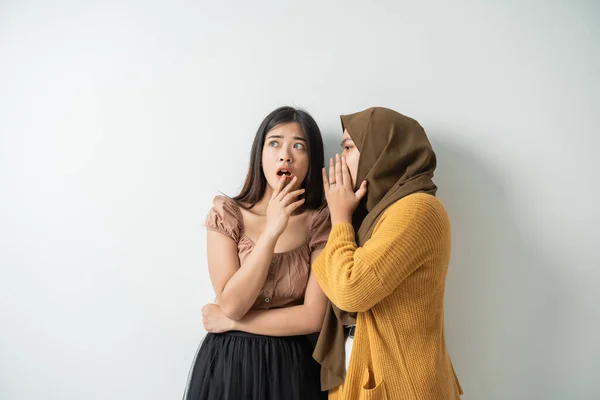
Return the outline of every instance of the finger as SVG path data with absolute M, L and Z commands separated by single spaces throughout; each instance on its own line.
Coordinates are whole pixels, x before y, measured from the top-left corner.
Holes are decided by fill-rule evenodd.
M 343 179 L 341 162 L 341 158 L 339 154 L 336 154 L 335 172 L 336 184 L 339 185 L 343 185 Z
M 283 188 L 285 183 L 286 177 L 284 176 L 278 183 L 272 195 L 272 199 L 275 199 L 279 194 Z
M 324 188 L 325 196 L 326 194 L 326 197 L 329 192 L 329 181 L 327 175 L 326 169 L 324 168 L 322 168 L 322 176 Z
M 328 177 L 326 168 L 322 168 L 322 176 L 324 185 L 328 188 L 329 186 L 329 179 Z
M 305 201 L 305 199 L 300 199 L 300 200 L 295 202 L 291 204 L 286 207 L 286 211 L 290 214 L 301 206 Z
M 299 189 L 288 194 L 283 198 L 282 203 L 287 206 L 289 204 L 296 198 L 301 195 L 305 192 L 305 189 Z
M 335 183 L 335 167 L 333 158 L 330 158 L 329 173 L 329 183 L 330 185 L 334 183 Z
M 366 180 L 362 182 L 360 187 L 359 188 L 355 193 L 355 196 L 358 201 L 359 201 L 366 195 L 367 191 L 367 182 Z
M 293 185 L 297 180 L 297 176 L 293 176 L 291 180 L 280 192 L 277 197 L 278 198 L 281 200 L 289 193 L 293 186 Z
M 293 187 L 293 185 L 297 179 L 296 175 L 291 177 L 285 177 L 283 178 L 285 181 L 283 189 L 280 191 L 277 197 L 280 201 L 281 200 L 290 192 Z
M 342 156 L 342 168 L 343 184 L 351 190 L 353 189 L 352 186 L 352 180 L 349 171 L 346 158 Z

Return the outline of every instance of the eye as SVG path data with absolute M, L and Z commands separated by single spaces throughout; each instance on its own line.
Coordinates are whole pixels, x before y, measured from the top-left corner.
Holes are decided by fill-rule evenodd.
M 351 150 L 354 147 L 351 145 L 344 145 L 343 147 L 344 151 L 348 151 L 347 152 Z
M 300 143 L 295 143 L 297 144 L 294 144 L 293 148 L 296 149 L 301 150 L 305 150 L 305 148 L 306 148 L 304 144 Z
M 268 142 L 268 146 L 272 147 L 276 147 L 279 146 L 279 142 L 275 140 L 273 140 Z

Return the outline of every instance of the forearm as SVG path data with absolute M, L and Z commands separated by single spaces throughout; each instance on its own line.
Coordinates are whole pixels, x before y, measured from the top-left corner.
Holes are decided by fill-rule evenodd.
M 353 312 L 363 312 L 371 308 L 397 288 L 404 280 L 433 257 L 444 257 L 444 252 L 449 251 L 449 222 L 442 205 L 429 195 L 417 195 L 394 205 L 384 213 L 369 240 L 360 247 L 356 245 L 354 229 L 347 223 L 338 224 L 333 228 L 326 246 L 321 256 L 322 260 L 313 266 L 314 271 L 323 290 L 333 303 L 343 310 Z
M 228 317 L 224 323 L 218 324 L 219 329 L 244 331 L 249 333 L 272 336 L 290 336 L 314 333 L 320 330 L 328 303 L 327 298 L 321 289 L 315 275 L 311 271 L 305 291 L 304 301 L 302 305 L 288 307 L 268 310 L 257 310 L 249 312 L 242 318 L 236 321 Z M 314 261 L 322 251 L 320 249 L 314 251 L 311 256 L 314 266 Z
M 266 280 L 277 240 L 277 236 L 264 232 L 256 242 L 254 248 L 246 261 L 228 281 L 218 299 L 218 301 L 224 313 L 231 319 L 238 320 L 244 316 L 252 306 L 263 287 Z
M 346 311 L 366 311 L 387 294 L 377 275 L 369 263 L 357 254 L 359 250 L 354 239 L 354 230 L 350 224 L 340 224 L 335 227 L 327 245 L 317 261 L 313 265 L 313 270 L 325 295 L 337 306 Z
M 286 336 L 303 335 L 318 332 L 322 325 L 324 312 L 321 312 L 305 305 L 299 305 L 285 308 L 260 311 L 253 311 L 249 312 L 240 320 L 234 322 L 234 330 L 237 330 L 255 334 L 271 336 Z

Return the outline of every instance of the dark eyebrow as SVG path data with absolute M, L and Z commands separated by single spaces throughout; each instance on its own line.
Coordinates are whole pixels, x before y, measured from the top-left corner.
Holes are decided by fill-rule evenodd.
M 283 136 L 281 135 L 271 135 L 273 136 L 269 136 L 267 139 L 277 138 L 278 139 L 283 139 Z M 293 139 L 298 140 L 305 142 L 307 142 L 307 140 L 305 138 L 294 136 Z
M 353 140 L 349 138 L 345 138 L 347 139 L 342 140 L 341 144 L 342 148 L 346 142 L 349 141 L 353 141 Z

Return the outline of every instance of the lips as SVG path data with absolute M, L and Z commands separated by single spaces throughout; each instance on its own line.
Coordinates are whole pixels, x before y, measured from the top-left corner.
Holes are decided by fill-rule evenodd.
M 289 168 L 285 167 L 281 167 L 277 169 L 277 172 L 276 172 L 279 179 L 286 177 L 290 177 L 292 176 L 292 172 Z

